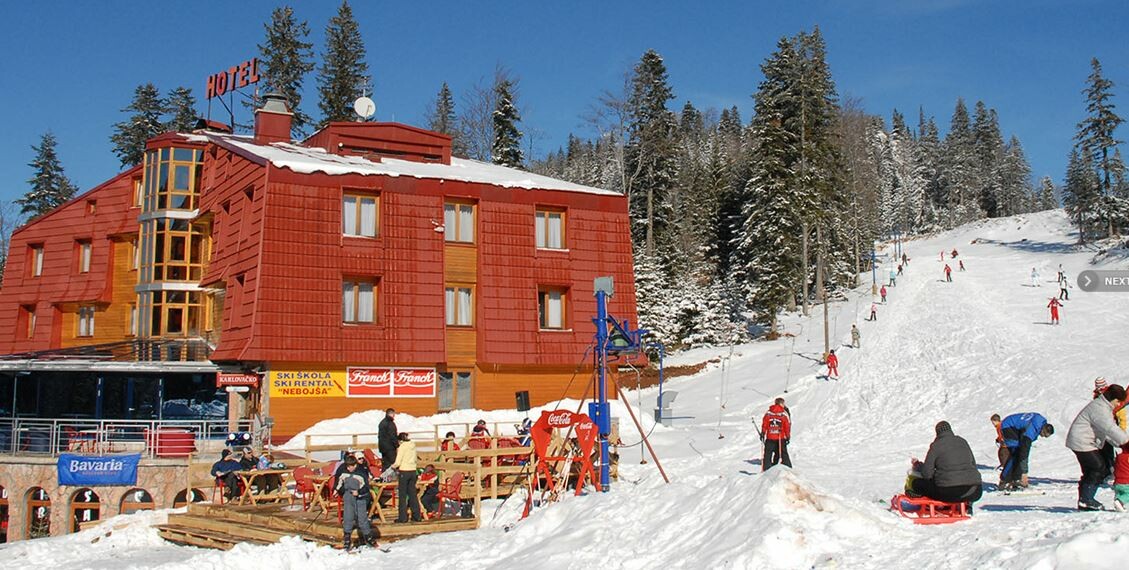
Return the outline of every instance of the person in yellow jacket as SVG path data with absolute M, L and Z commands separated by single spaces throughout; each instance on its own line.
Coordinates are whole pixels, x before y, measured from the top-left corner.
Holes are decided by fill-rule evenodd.
M 399 432 L 398 437 L 399 443 L 395 463 L 391 466 L 398 471 L 398 488 L 399 511 L 395 523 L 408 523 L 408 509 L 411 508 L 411 521 L 416 522 L 422 521 L 421 508 L 416 490 L 418 478 L 417 466 L 418 460 L 416 445 L 410 438 L 408 432 Z

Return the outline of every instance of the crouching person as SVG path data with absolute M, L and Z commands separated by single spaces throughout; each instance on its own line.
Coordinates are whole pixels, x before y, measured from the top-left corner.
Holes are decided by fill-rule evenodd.
M 982 497 L 982 480 L 972 451 L 966 440 L 953 434 L 950 424 L 946 421 L 942 421 L 935 425 L 936 438 L 931 444 L 924 461 L 914 467 L 920 469 L 920 478 L 914 478 L 910 484 L 912 494 L 950 503 L 975 502 Z
M 350 455 L 344 459 L 344 469 L 337 478 L 336 490 L 343 500 L 343 542 L 345 550 L 352 550 L 352 536 L 354 528 L 360 531 L 361 545 L 375 545 L 373 534 L 369 517 L 369 509 L 372 499 L 369 471 L 358 467 L 358 462 L 354 456 Z

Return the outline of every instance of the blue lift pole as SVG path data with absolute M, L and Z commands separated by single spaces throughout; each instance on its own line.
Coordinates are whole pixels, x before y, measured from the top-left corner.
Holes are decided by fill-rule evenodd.
M 610 421 L 610 409 L 607 397 L 607 381 L 606 376 L 608 333 L 607 293 L 598 287 L 595 294 L 597 305 L 597 315 L 594 321 L 596 325 L 596 366 L 598 373 L 597 401 L 589 404 L 589 414 L 595 423 L 598 429 L 600 448 L 600 484 L 602 492 L 608 492 L 610 483 L 610 460 L 609 449 Z

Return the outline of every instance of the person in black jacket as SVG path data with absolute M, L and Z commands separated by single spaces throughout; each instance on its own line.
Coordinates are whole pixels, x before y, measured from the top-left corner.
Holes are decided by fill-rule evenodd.
M 352 534 L 355 527 L 360 532 L 362 544 L 375 544 L 369 514 L 369 508 L 372 498 L 370 483 L 370 476 L 368 470 L 360 468 L 356 459 L 353 455 L 346 455 L 344 462 L 344 470 L 337 476 L 336 490 L 343 500 L 343 541 L 344 549 L 348 551 L 352 548 Z
M 378 450 L 381 456 L 382 465 L 380 469 L 385 470 L 395 462 L 398 445 L 398 431 L 394 421 L 395 409 L 388 408 L 384 419 L 379 423 L 378 436 Z
M 953 434 L 950 424 L 946 421 L 941 421 L 935 425 L 936 438 L 931 444 L 924 462 L 914 466 L 920 468 L 921 477 L 912 481 L 912 490 L 914 494 L 945 502 L 975 502 L 982 497 L 982 480 L 972 451 L 966 440 Z
M 243 469 L 239 461 L 233 457 L 230 449 L 223 449 L 220 460 L 213 464 L 210 474 L 224 485 L 227 499 L 232 500 L 238 497 L 238 477 L 235 473 Z

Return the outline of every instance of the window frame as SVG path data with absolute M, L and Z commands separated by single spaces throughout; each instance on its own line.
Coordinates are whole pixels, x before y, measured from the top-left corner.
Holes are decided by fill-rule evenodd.
M 21 309 L 24 314 L 24 323 L 26 326 L 25 333 L 27 339 L 33 339 L 36 325 L 36 309 L 35 305 L 21 305 Z
M 538 313 L 537 318 L 539 331 L 566 331 L 571 330 L 570 315 L 569 307 L 570 303 L 570 291 L 568 287 L 546 285 L 538 287 L 537 293 Z M 560 293 L 561 299 L 560 327 L 555 327 L 549 326 L 548 321 L 549 296 L 553 293 Z
M 30 268 L 32 278 L 37 278 L 42 276 L 44 259 L 44 244 L 33 244 L 29 246 L 31 251 L 32 261 Z
M 535 216 L 534 220 L 535 228 L 535 248 L 541 250 L 564 251 L 568 251 L 567 240 L 567 209 L 547 206 L 538 206 L 535 210 Z M 560 216 L 560 244 L 556 247 L 549 245 L 548 241 L 549 231 L 549 222 L 550 216 L 556 214 Z M 537 243 L 538 229 L 542 231 L 540 235 L 544 237 L 544 243 Z
M 84 305 L 79 307 L 76 313 L 76 338 L 92 338 L 95 333 L 95 316 L 96 310 L 94 306 L 90 305 Z
M 464 409 L 474 409 L 474 393 L 475 375 L 473 369 L 465 368 L 443 370 L 437 373 L 437 397 L 436 402 L 438 411 L 443 412 Z M 451 385 L 450 400 L 450 406 L 444 406 L 441 388 L 444 376 L 449 377 Z M 463 395 L 459 389 L 459 378 L 462 374 L 468 378 L 466 390 L 467 394 L 464 402 L 460 402 L 460 397 Z
M 78 250 L 78 273 L 89 273 L 92 262 L 92 240 L 86 239 L 75 240 Z
M 141 264 L 140 245 L 139 238 L 135 237 L 130 240 L 130 254 L 131 262 L 130 271 L 138 271 Z
M 469 200 L 445 199 L 443 206 L 443 215 L 444 241 L 449 244 L 454 244 L 473 245 L 477 243 L 477 233 L 478 203 Z M 463 227 L 461 221 L 462 208 L 470 208 L 470 230 L 471 234 L 469 240 L 460 239 L 461 231 Z M 448 207 L 454 207 L 454 213 L 453 220 L 455 224 L 453 228 L 447 227 L 450 225 L 446 216 Z
M 378 323 L 379 291 L 379 279 L 372 277 L 343 277 L 341 283 L 341 311 L 342 325 L 372 325 Z M 372 288 L 372 303 L 370 320 L 358 320 L 358 310 L 361 291 L 361 284 L 370 284 Z M 351 285 L 353 308 L 352 317 L 350 321 L 345 311 L 345 284 Z
M 467 283 L 447 283 L 444 287 L 444 316 L 445 326 L 449 327 L 469 329 L 475 327 L 475 313 L 476 307 L 475 292 L 475 285 Z M 469 291 L 469 323 L 458 323 L 461 305 L 459 292 L 464 291 Z M 453 290 L 455 303 L 456 303 L 453 310 L 454 322 L 450 322 L 448 315 L 447 290 Z
M 342 217 L 341 232 L 343 237 L 376 239 L 381 236 L 381 201 L 379 193 L 344 190 L 341 197 L 342 211 Z M 373 230 L 372 236 L 364 233 L 361 228 L 363 217 L 364 200 L 373 200 L 374 213 Z M 345 213 L 346 201 L 350 198 L 355 198 L 356 202 L 353 213 L 355 233 L 347 233 L 349 215 Z

